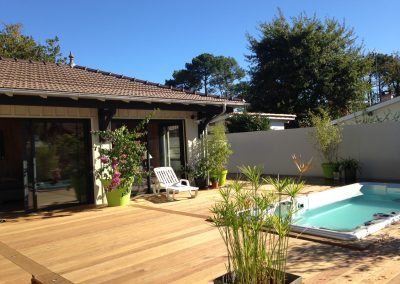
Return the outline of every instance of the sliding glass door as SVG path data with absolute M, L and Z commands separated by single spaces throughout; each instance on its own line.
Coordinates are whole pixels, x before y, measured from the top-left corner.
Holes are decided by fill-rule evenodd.
M 30 126 L 31 134 L 31 139 L 29 147 L 32 157 L 31 161 L 32 175 L 34 182 L 34 189 L 36 193 L 36 208 L 41 208 L 60 205 L 84 203 L 88 203 L 88 179 L 87 174 L 89 167 L 87 156 L 87 142 L 86 136 L 89 132 L 84 122 L 76 121 L 43 121 L 37 122 L 33 121 Z
M 182 136 L 181 134 L 182 130 L 179 124 L 171 123 L 172 124 L 160 125 L 160 138 L 161 158 L 161 162 L 163 166 L 167 166 L 172 167 L 177 174 L 181 174 L 182 169 L 184 165 L 183 155 Z
M 147 126 L 147 135 L 142 139 L 147 143 L 147 147 L 150 154 L 150 168 L 165 166 L 169 166 L 174 169 L 177 175 L 182 175 L 182 169 L 185 163 L 184 129 L 184 125 L 183 120 L 151 120 Z M 125 125 L 132 130 L 138 125 L 141 120 L 121 120 L 117 119 L 112 121 L 112 129 L 115 129 Z
M 24 125 L 22 120 L 6 118 L 0 118 L 0 211 L 24 211 L 24 178 L 23 169 L 24 147 L 23 133 Z
M 89 137 L 90 133 L 89 121 L 83 120 L 31 119 L 5 118 L 0 120 L 0 211 L 32 210 L 60 206 L 87 203 L 93 200 L 93 192 L 91 182 L 91 161 Z

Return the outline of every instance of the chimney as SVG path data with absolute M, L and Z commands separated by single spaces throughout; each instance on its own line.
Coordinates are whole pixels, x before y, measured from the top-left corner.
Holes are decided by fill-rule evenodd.
M 74 62 L 74 57 L 71 51 L 68 57 L 69 57 L 69 65 L 70 67 L 74 67 L 76 64 Z

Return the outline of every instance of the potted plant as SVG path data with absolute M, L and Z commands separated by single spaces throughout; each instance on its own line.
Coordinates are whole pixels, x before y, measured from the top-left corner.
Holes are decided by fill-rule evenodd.
M 341 159 L 340 164 L 340 170 L 344 172 L 344 177 L 345 183 L 353 183 L 356 181 L 357 177 L 357 171 L 359 170 L 360 166 L 359 161 L 355 160 L 357 159 L 349 158 L 345 158 L 347 159 Z
M 206 145 L 205 139 L 201 138 L 202 139 L 196 139 L 192 144 L 190 150 L 191 155 L 188 163 L 185 168 L 186 173 L 191 180 L 194 181 L 195 185 L 201 189 L 207 188 L 208 184 L 207 185 L 207 181 L 209 170 L 209 165 L 207 157 L 203 145 Z
M 216 189 L 219 188 L 219 182 L 220 176 L 216 175 L 212 175 L 210 178 L 211 183 L 211 187 L 212 189 Z
M 342 136 L 341 129 L 338 125 L 332 125 L 329 115 L 327 111 L 320 109 L 321 115 L 311 115 L 311 119 L 314 129 L 313 136 L 315 141 L 315 145 L 318 151 L 321 153 L 325 160 L 325 162 L 321 164 L 324 173 L 324 177 L 328 179 L 333 179 L 333 173 L 337 167 L 336 160 L 337 162 L 338 147 L 342 140 Z
M 147 120 L 145 120 L 133 131 L 128 130 L 126 125 L 114 130 L 98 131 L 92 132 L 99 137 L 103 144 L 94 148 L 99 151 L 99 158 L 101 162 L 101 167 L 95 171 L 96 178 L 100 180 L 103 186 L 107 200 L 109 206 L 118 206 L 125 205 L 129 203 L 133 181 L 137 177 L 141 175 L 141 164 L 146 151 L 146 145 L 140 140 L 144 136 L 143 127 Z
M 220 189 L 221 199 L 212 207 L 211 212 L 213 213 L 212 222 L 218 228 L 226 246 L 228 257 L 227 273 L 213 281 L 216 283 L 255 283 L 272 283 L 276 284 L 287 283 L 301 283 L 301 277 L 286 272 L 286 262 L 288 255 L 288 247 L 290 227 L 296 208 L 295 197 L 305 184 L 298 179 L 271 179 L 267 181 L 274 186 L 275 191 L 264 192 L 260 190 L 264 180 L 260 174 L 262 170 L 257 167 L 242 167 L 242 171 L 251 185 L 251 190 L 244 188 L 243 183 L 238 180 L 226 187 Z M 290 197 L 283 203 L 281 199 L 283 195 Z
M 219 181 L 219 185 L 222 186 L 225 184 L 228 171 L 226 169 L 229 157 L 232 153 L 230 145 L 228 141 L 225 133 L 226 131 L 224 123 L 220 122 L 210 128 L 211 135 L 209 137 L 207 143 L 207 152 L 209 161 L 210 171 L 210 176 L 218 176 Z
M 207 159 L 203 158 L 199 159 L 195 161 L 191 160 L 191 162 L 185 166 L 183 170 L 187 176 L 195 185 L 201 189 L 207 188 L 207 177 L 209 169 L 208 166 Z

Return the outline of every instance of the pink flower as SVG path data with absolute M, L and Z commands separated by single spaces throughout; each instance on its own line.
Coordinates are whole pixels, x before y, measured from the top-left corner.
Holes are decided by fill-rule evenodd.
M 109 188 L 111 190 L 112 190 L 118 187 L 119 186 L 121 182 L 120 178 L 121 174 L 119 171 L 115 171 L 112 178 Z
M 103 156 L 100 157 L 100 161 L 103 163 L 108 163 L 109 162 L 109 158 L 103 155 Z
M 117 158 L 112 158 L 112 160 L 111 165 L 113 170 L 116 170 L 118 165 L 118 161 Z

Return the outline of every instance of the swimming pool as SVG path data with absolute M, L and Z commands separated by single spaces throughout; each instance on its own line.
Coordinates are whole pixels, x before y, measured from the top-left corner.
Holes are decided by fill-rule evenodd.
M 358 240 L 383 228 L 395 222 L 400 220 L 400 184 L 378 183 L 356 183 L 320 192 L 314 193 L 296 198 L 296 206 L 298 210 L 295 215 L 293 221 L 292 230 L 298 232 L 337 239 L 344 240 Z

